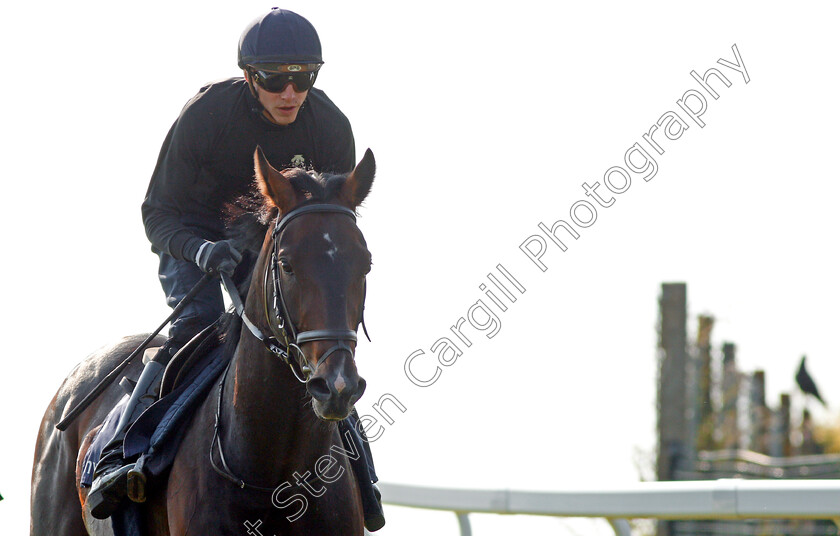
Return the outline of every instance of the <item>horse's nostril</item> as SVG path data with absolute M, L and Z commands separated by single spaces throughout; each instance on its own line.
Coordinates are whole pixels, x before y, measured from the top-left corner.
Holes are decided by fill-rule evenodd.
M 309 380 L 306 385 L 307 390 L 312 397 L 317 400 L 322 402 L 327 400 L 331 397 L 331 392 L 325 379 L 318 377 Z
M 357 388 L 355 392 L 351 395 L 350 400 L 350 404 L 355 404 L 355 402 L 359 400 L 363 394 L 366 388 L 366 381 L 360 377 L 357 384 Z

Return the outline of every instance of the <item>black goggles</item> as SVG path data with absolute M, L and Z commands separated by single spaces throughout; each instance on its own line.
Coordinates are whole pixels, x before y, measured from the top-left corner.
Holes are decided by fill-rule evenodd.
M 253 70 L 252 75 L 254 82 L 267 92 L 274 93 L 281 93 L 288 84 L 292 84 L 296 92 L 302 93 L 312 88 L 317 77 L 318 71 L 278 72 L 274 72 L 258 70 Z

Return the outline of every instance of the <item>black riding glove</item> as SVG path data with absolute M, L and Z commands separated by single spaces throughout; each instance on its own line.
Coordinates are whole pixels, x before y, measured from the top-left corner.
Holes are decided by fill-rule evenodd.
M 196 255 L 196 263 L 205 273 L 225 273 L 231 276 L 235 268 L 242 258 L 242 254 L 234 248 L 229 240 L 223 240 L 218 242 L 205 242 L 199 249 Z

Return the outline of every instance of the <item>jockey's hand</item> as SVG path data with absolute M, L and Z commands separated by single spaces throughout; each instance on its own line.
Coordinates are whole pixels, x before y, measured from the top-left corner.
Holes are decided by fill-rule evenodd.
M 223 240 L 218 242 L 205 242 L 199 249 L 196 256 L 196 263 L 205 273 L 225 273 L 231 276 L 235 268 L 242 258 L 242 254 L 234 248 L 229 240 Z

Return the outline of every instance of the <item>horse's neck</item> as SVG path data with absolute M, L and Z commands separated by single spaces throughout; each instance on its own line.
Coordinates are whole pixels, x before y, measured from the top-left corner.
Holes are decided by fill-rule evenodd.
M 302 473 L 313 466 L 319 457 L 328 452 L 335 436 L 335 425 L 319 420 L 314 414 L 304 385 L 295 378 L 289 367 L 273 354 L 244 327 L 224 387 L 222 406 L 222 435 L 226 450 L 230 450 L 229 461 L 232 469 L 247 481 L 252 480 L 259 486 L 288 478 L 295 471 Z M 268 330 L 258 297 L 263 290 L 257 282 L 258 289 L 251 288 L 246 305 L 246 314 L 267 334 Z
M 302 473 L 313 466 L 319 457 L 328 452 L 334 436 L 334 426 L 320 420 L 314 415 L 304 385 L 295 380 L 287 366 L 269 352 L 248 332 L 243 332 L 224 387 L 222 406 L 222 438 L 231 468 L 245 481 L 264 486 L 287 479 L 294 472 Z

